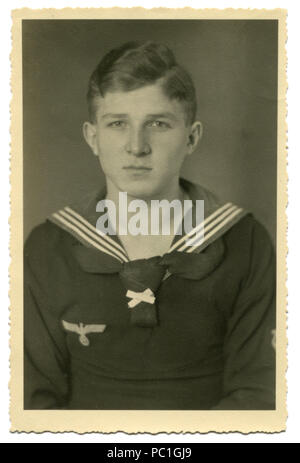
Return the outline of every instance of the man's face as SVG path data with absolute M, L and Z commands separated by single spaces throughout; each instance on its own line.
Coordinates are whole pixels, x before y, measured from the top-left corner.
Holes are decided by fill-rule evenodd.
M 127 192 L 130 196 L 145 199 L 167 195 L 168 188 L 178 180 L 180 170 L 185 157 L 193 151 L 195 145 L 192 133 L 192 128 L 186 124 L 186 116 L 183 105 L 176 100 L 170 100 L 163 92 L 159 83 L 127 92 L 107 92 L 104 98 L 99 98 L 95 124 L 85 123 L 84 129 L 85 137 L 94 152 L 98 157 L 108 182 L 114 185 L 117 190 Z

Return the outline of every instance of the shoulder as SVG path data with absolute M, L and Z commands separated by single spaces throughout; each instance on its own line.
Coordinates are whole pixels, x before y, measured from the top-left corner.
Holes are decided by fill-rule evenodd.
M 228 264 L 232 270 L 232 274 L 238 274 L 242 281 L 250 283 L 254 282 L 257 287 L 268 278 L 272 284 L 275 277 L 275 254 L 273 244 L 268 232 L 262 224 L 249 213 L 230 229 L 223 237 L 226 249 L 227 259 Z
M 262 251 L 266 249 L 270 251 L 273 250 L 273 244 L 269 234 L 265 227 L 250 213 L 245 216 L 230 229 L 224 236 L 227 242 L 231 244 L 237 245 L 243 248 L 247 248 L 249 252 L 253 252 L 257 249 Z
M 24 250 L 26 256 L 32 255 L 36 253 L 51 251 L 54 249 L 70 240 L 70 236 L 54 223 L 48 220 L 45 221 L 45 222 L 33 228 L 25 242 Z
M 104 190 L 91 191 L 87 193 L 78 201 L 66 206 L 59 210 L 54 212 L 45 222 L 37 226 L 32 230 L 25 243 L 25 255 L 33 255 L 36 253 L 52 252 L 56 250 L 62 250 L 78 240 L 72 234 L 70 228 L 64 227 L 62 222 L 55 220 L 55 216 L 56 216 L 67 209 L 80 216 L 86 222 L 96 223 L 98 217 L 96 209 L 97 202 L 104 197 Z
M 226 232 L 226 236 L 228 240 L 238 240 L 238 243 L 247 245 L 253 241 L 259 246 L 267 245 L 272 247 L 272 243 L 269 234 L 265 228 L 254 216 L 250 211 L 246 211 L 245 215 Z M 199 184 L 192 183 L 185 179 L 181 179 L 181 183 L 183 187 L 193 199 L 202 199 L 204 202 L 206 213 L 206 217 L 209 213 L 209 211 L 214 211 L 222 206 L 226 203 L 220 200 L 216 194 L 205 187 Z M 235 205 L 240 208 L 240 205 Z
M 32 230 L 25 243 L 24 248 L 24 255 L 25 263 L 33 270 L 39 270 L 47 266 L 50 269 L 62 267 L 63 262 L 69 261 L 72 257 L 72 253 L 71 251 L 75 241 L 74 237 L 73 237 L 55 224 L 47 220 L 45 222 L 37 226 Z
M 75 242 L 73 237 L 55 224 L 48 221 L 34 228 L 26 241 L 24 249 L 24 287 L 31 292 L 38 303 L 46 307 L 50 306 L 59 310 L 64 304 L 68 304 L 73 295 L 73 283 L 76 278 L 78 270 L 78 265 L 74 256 L 74 248 Z

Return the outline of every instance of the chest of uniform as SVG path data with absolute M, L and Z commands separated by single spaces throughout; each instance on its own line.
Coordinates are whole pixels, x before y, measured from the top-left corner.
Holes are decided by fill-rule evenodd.
M 221 351 L 226 325 L 223 314 L 215 303 L 215 277 L 207 278 L 201 281 L 189 280 L 173 276 L 162 282 L 156 294 L 157 325 L 151 328 L 135 327 L 130 322 L 130 310 L 123 286 L 118 275 L 99 275 L 87 275 L 82 287 L 74 282 L 74 292 L 77 300 L 65 310 L 61 322 L 66 334 L 70 353 L 85 362 L 89 362 L 108 370 L 129 373 L 148 371 L 163 371 L 175 370 L 193 362 L 206 362 L 209 357 Z
M 203 322 L 211 323 L 219 317 L 214 311 L 215 306 L 219 306 L 220 298 L 223 302 L 223 307 L 231 303 L 232 295 L 235 288 L 230 289 L 226 283 L 222 286 L 228 288 L 221 297 L 218 273 L 214 271 L 214 274 L 200 281 L 182 278 L 173 275 L 161 282 L 155 294 L 155 305 L 157 309 L 158 321 L 158 326 L 177 324 L 183 324 L 187 321 L 197 320 Z M 100 321 L 109 325 L 118 325 L 125 326 L 130 324 L 130 308 L 127 303 L 131 300 L 126 295 L 126 291 L 118 274 L 90 274 L 84 273 L 74 280 L 69 290 L 70 294 L 70 304 L 64 314 L 71 322 L 94 323 Z

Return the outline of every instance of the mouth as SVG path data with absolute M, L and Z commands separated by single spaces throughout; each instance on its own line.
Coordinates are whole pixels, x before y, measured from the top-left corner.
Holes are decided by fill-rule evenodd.
M 122 169 L 136 171 L 148 171 L 152 170 L 152 168 L 144 166 L 126 166 Z

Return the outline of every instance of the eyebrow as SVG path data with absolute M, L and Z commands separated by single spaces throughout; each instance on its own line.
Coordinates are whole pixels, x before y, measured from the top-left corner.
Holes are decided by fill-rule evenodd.
M 177 118 L 173 113 L 169 112 L 164 112 L 166 113 L 148 114 L 147 113 L 146 118 L 163 118 L 168 119 L 177 120 Z M 102 119 L 111 118 L 124 118 L 128 117 L 128 114 L 124 113 L 106 113 L 101 117 Z
M 177 118 L 173 113 L 169 112 L 164 112 L 166 113 L 149 114 L 148 113 L 147 117 L 154 118 L 163 118 L 168 119 L 177 120 Z
M 103 119 L 108 118 L 123 118 L 128 117 L 128 114 L 122 113 L 123 114 L 119 113 L 120 114 L 114 113 L 108 113 L 104 114 L 101 118 Z

